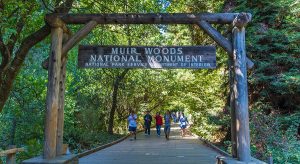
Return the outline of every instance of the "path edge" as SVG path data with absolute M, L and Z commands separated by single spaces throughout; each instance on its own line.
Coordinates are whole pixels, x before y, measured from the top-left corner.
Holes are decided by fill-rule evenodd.
M 227 152 L 218 147 L 209 141 L 199 136 L 194 133 L 191 134 L 196 137 L 202 142 L 209 147 L 215 150 L 222 155 L 227 157 L 231 157 L 231 155 Z
M 132 135 L 129 133 L 124 136 L 116 140 L 106 144 L 102 145 L 86 151 L 78 154 L 77 155 L 78 158 L 81 158 L 85 156 L 89 155 L 98 151 L 114 145 L 125 140 L 126 139 Z M 140 130 L 136 132 L 138 133 L 144 130 Z
M 243 164 L 239 161 L 238 161 L 234 158 L 227 152 L 218 147 L 209 141 L 199 136 L 192 132 L 191 132 L 193 136 L 197 137 L 199 140 L 209 147 L 221 154 L 222 155 L 217 155 L 216 158 L 218 164 L 228 164 L 239 163 Z M 251 164 L 268 164 L 265 162 L 260 160 L 253 157 L 251 157 L 251 162 L 248 163 Z

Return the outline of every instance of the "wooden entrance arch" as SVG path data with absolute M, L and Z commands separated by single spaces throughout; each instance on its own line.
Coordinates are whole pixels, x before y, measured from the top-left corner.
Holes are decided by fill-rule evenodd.
M 232 155 L 240 161 L 249 162 L 251 157 L 250 152 L 249 115 L 248 114 L 248 98 L 247 75 L 247 67 L 250 68 L 254 65 L 246 56 L 245 41 L 245 27 L 251 19 L 251 14 L 247 13 L 216 13 L 182 14 L 178 13 L 174 14 L 156 14 L 52 14 L 46 15 L 46 23 L 51 26 L 51 51 L 48 59 L 43 63 L 44 67 L 48 68 L 48 88 L 47 92 L 45 134 L 43 157 L 45 159 L 51 159 L 62 154 L 63 146 L 64 102 L 64 98 L 66 67 L 67 55 L 68 51 L 91 31 L 95 27 L 99 24 L 196 24 L 220 46 L 228 53 L 231 60 L 230 68 L 231 68 L 230 78 L 231 98 L 231 120 Z M 232 33 L 231 37 L 227 38 L 220 34 L 211 24 L 232 24 Z M 66 25 L 68 24 L 85 24 L 83 28 L 72 36 Z

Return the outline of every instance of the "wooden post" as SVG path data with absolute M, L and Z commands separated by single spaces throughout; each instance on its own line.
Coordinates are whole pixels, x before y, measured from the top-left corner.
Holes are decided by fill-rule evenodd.
M 230 55 L 229 64 L 229 72 L 230 90 L 230 107 L 231 125 L 231 145 L 232 145 L 231 149 L 232 157 L 235 158 L 237 157 L 237 153 L 236 134 L 236 119 L 234 103 L 235 102 L 234 95 L 233 86 L 234 88 L 234 70 L 232 57 Z
M 64 122 L 64 111 L 65 89 L 65 85 L 66 71 L 67 55 L 62 55 L 60 71 L 60 75 L 59 90 L 59 98 L 58 102 L 59 104 L 58 111 L 57 130 L 56 149 L 56 156 L 62 155 L 64 152 L 63 140 Z M 69 35 L 65 33 L 64 34 L 63 39 L 63 43 L 65 43 L 68 41 L 69 37 Z
M 54 158 L 56 155 L 56 150 L 57 128 L 57 121 L 59 104 L 58 99 L 59 101 L 59 84 L 60 80 L 61 62 L 62 40 L 63 34 L 63 30 L 60 25 L 62 24 L 59 24 L 55 27 L 52 26 L 51 33 L 51 50 L 50 54 L 48 74 L 48 84 L 46 106 L 47 106 L 46 110 L 45 129 L 45 138 L 44 145 L 43 158 L 48 159 Z M 60 22 L 62 21 L 58 21 L 56 22 Z
M 65 56 L 62 60 L 60 75 L 59 90 L 59 97 L 58 104 L 59 102 L 58 111 L 57 127 L 57 131 L 56 148 L 56 156 L 62 155 L 63 153 L 63 138 L 64 120 L 64 100 L 65 86 L 66 68 L 66 58 Z
M 230 87 L 229 100 L 230 111 L 231 123 L 231 153 L 233 158 L 235 158 L 237 157 L 237 153 L 236 136 L 236 120 L 234 104 L 234 93 L 233 89 L 234 85 L 234 71 L 233 58 L 233 54 L 232 52 L 229 56 L 228 64 L 229 70 L 229 83 Z M 228 33 L 228 40 L 232 40 L 232 36 L 231 33 Z
M 244 13 L 240 13 L 233 22 L 234 27 L 233 30 L 233 50 L 234 72 L 235 72 L 234 79 L 234 100 L 235 98 L 234 106 L 236 117 L 236 124 L 237 146 L 237 157 L 239 161 L 249 162 L 251 158 L 250 149 L 250 138 L 249 125 L 248 102 L 248 98 L 247 75 L 246 57 L 245 36 L 245 28 L 246 24 L 250 21 L 251 15 Z

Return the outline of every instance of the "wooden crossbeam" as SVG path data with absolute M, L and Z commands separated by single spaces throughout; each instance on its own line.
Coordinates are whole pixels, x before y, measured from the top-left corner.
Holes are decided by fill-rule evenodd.
M 232 49 L 232 45 L 230 41 L 229 41 L 220 33 L 208 23 L 205 21 L 200 21 L 196 24 L 207 34 L 217 43 L 227 52 L 230 54 L 232 54 L 233 50 Z
M 46 20 L 48 21 L 55 20 L 55 18 L 59 18 L 67 24 L 85 24 L 93 20 L 100 24 L 194 24 L 201 20 L 206 21 L 213 24 L 231 24 L 235 18 L 239 13 L 194 13 L 196 14 L 190 13 L 143 13 L 129 14 L 119 13 L 117 14 L 46 14 Z
M 97 22 L 93 20 L 90 21 L 81 29 L 75 34 L 63 45 L 62 54 L 66 55 L 68 51 L 82 39 L 90 32 L 91 32 L 93 28 L 97 26 Z
M 82 28 L 76 33 L 67 40 L 65 44 L 63 44 L 62 53 L 62 59 L 65 59 L 67 55 L 67 52 L 73 47 L 81 40 L 90 32 L 94 29 L 93 28 L 97 26 L 97 22 L 92 20 L 92 21 L 89 22 Z M 49 59 L 49 57 L 43 61 L 42 66 L 44 69 L 48 69 Z
M 48 25 L 52 27 L 58 27 L 62 28 L 64 33 L 71 34 L 70 29 L 66 26 L 65 22 L 60 19 L 59 17 L 55 17 L 49 18 L 50 17 L 45 17 L 45 20 Z
M 233 54 L 233 50 L 232 43 L 220 33 L 207 22 L 205 21 L 198 21 L 197 24 L 203 31 L 207 34 L 227 52 L 231 55 Z M 254 64 L 247 56 L 246 60 L 247 64 L 247 68 L 250 69 L 254 66 Z

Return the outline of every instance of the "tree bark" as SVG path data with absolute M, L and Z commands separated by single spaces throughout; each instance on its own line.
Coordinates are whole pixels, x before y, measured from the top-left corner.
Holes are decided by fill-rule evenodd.
M 0 64 L 4 67 L 4 65 L 5 65 L 6 69 L 0 69 L 0 112 L 1 112 L 9 96 L 13 86 L 13 83 L 21 68 L 30 49 L 35 45 L 47 37 L 50 33 L 51 29 L 48 25 L 44 25 L 39 29 L 35 32 L 28 36 L 22 41 L 20 46 L 13 55 L 8 54 L 6 55 L 15 56 L 11 61 L 5 64 Z M 62 4 L 55 9 L 55 13 L 67 13 L 70 9 L 74 0 L 67 0 Z M 0 46 L 1 56 L 5 55 L 2 50 L 3 50 L 7 51 L 8 49 L 7 45 L 6 45 L 0 40 Z M 16 42 L 14 43 L 10 43 L 10 47 L 15 47 L 11 45 L 16 43 Z M 7 48 L 5 49 L 2 48 Z
M 114 117 L 117 106 L 117 98 L 119 86 L 122 81 L 127 73 L 128 73 L 129 69 L 125 69 L 121 74 L 117 75 L 117 77 L 115 79 L 113 86 L 112 104 L 112 106 L 110 111 L 109 122 L 108 129 L 108 133 L 113 134 L 114 121 Z
M 43 27 L 36 32 L 25 38 L 20 47 L 16 52 L 16 56 L 11 63 L 10 62 L 9 68 L 4 71 L 1 72 L 0 83 L 0 112 L 1 112 L 4 106 L 6 101 L 8 98 L 13 85 L 13 82 L 15 79 L 20 70 L 29 50 L 36 44 L 41 41 L 49 35 L 50 31 L 50 27 L 46 25 L 43 26 Z

